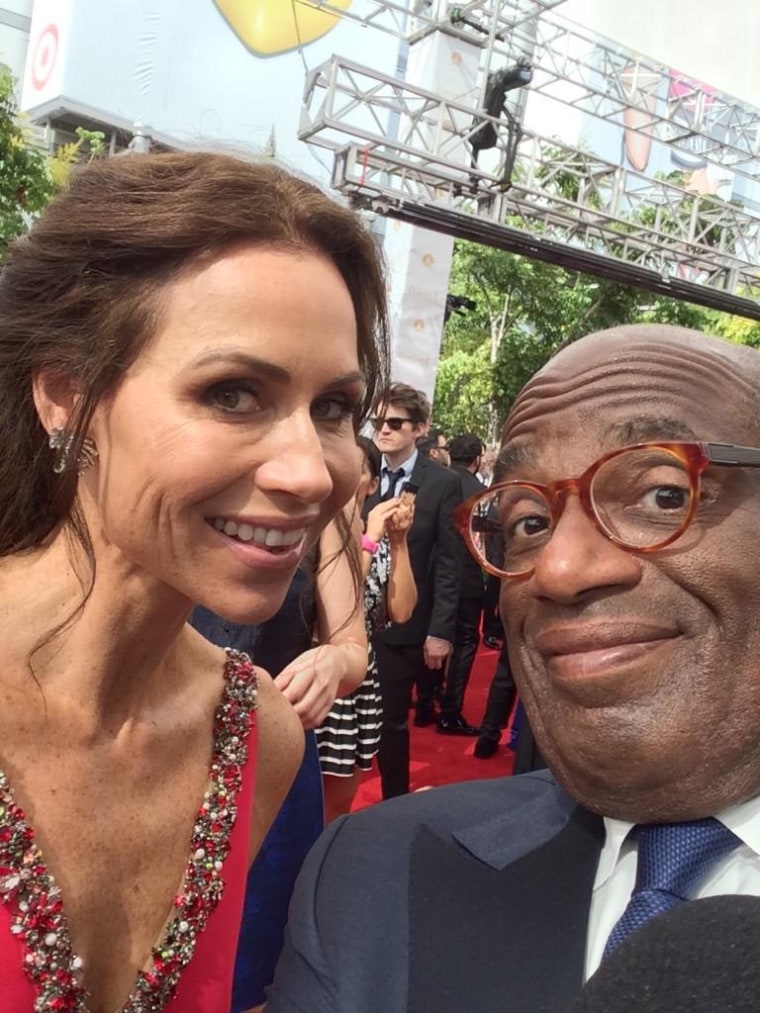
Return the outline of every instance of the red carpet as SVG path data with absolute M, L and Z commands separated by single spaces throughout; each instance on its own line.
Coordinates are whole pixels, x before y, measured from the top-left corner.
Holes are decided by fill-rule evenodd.
M 411 728 L 411 790 L 461 781 L 505 776 L 511 774 L 515 755 L 503 745 L 509 740 L 509 729 L 504 731 L 498 752 L 488 760 L 477 759 L 472 755 L 476 738 L 440 735 L 433 725 L 425 728 Z M 499 652 L 481 647 L 476 657 L 466 695 L 463 714 L 470 723 L 479 724 L 483 714 L 487 695 Z M 380 778 L 376 768 L 367 773 L 359 788 L 353 807 L 354 811 L 376 803 L 381 800 Z

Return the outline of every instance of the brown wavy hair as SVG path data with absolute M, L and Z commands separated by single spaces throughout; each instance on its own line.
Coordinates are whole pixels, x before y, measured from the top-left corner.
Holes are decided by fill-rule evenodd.
M 32 230 L 9 247 L 0 279 L 0 556 L 38 545 L 60 524 L 67 523 L 93 563 L 90 539 L 76 503 L 76 459 L 96 405 L 117 388 L 119 381 L 156 333 L 162 321 L 166 285 L 236 246 L 253 243 L 288 250 L 311 250 L 328 258 L 342 275 L 352 299 L 357 322 L 359 363 L 366 379 L 366 391 L 355 420 L 357 429 L 387 384 L 388 340 L 384 271 L 377 245 L 358 217 L 310 183 L 269 162 L 255 163 L 227 155 L 196 152 L 126 156 L 96 161 L 75 173 L 67 190 L 53 200 Z M 81 396 L 69 425 L 73 440 L 68 466 L 61 475 L 52 472 L 53 456 L 32 399 L 32 377 L 41 370 L 76 380 Z
M 431 406 L 429 400 L 423 391 L 402 382 L 393 382 L 388 390 L 382 393 L 375 403 L 375 407 L 379 408 L 381 403 L 387 406 L 392 404 L 403 408 L 408 414 L 410 419 L 416 424 L 427 424 L 431 416 Z

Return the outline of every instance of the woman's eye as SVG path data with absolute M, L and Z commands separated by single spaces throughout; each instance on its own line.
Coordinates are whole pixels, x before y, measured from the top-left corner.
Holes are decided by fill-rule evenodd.
M 259 407 L 259 400 L 255 392 L 249 384 L 240 382 L 226 382 L 212 386 L 208 393 L 209 404 L 226 412 L 233 413 L 242 413 L 256 411 Z
M 314 419 L 321 421 L 340 421 L 353 414 L 355 406 L 351 400 L 344 396 L 335 396 L 337 397 L 326 398 L 313 404 L 311 412 Z

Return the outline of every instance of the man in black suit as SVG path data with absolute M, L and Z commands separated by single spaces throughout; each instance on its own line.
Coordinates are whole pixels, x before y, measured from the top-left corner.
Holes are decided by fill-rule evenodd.
M 448 441 L 444 432 L 437 428 L 432 428 L 422 437 L 417 439 L 416 444 L 417 448 L 423 455 L 428 457 L 435 462 L 445 467 L 449 467 L 451 462 L 449 452 Z
M 752 349 L 665 325 L 630 325 L 592 335 L 564 348 L 522 389 L 506 423 L 493 494 L 505 543 L 501 602 L 515 680 L 549 771 L 447 786 L 366 810 L 332 824 L 306 860 L 289 913 L 289 935 L 266 1013 L 424 1013 L 561 1012 L 622 939 L 674 905 L 722 894 L 760 895 L 760 546 L 756 531 L 760 508 L 760 356 Z M 463 519 L 475 554 L 483 560 L 487 508 Z
M 462 540 L 459 547 L 461 581 L 456 620 L 454 644 L 446 672 L 436 731 L 442 734 L 472 736 L 478 734 L 478 728 L 469 724 L 462 715 L 464 698 L 479 641 L 479 630 L 485 591 L 483 571 Z M 449 443 L 451 469 L 461 480 L 463 500 L 484 491 L 486 487 L 476 476 L 481 464 L 483 449 L 482 441 L 475 434 L 467 433 L 454 437 Z
M 418 452 L 415 443 L 426 431 L 430 416 L 430 404 L 423 392 L 400 382 L 390 387 L 387 402 L 377 406 L 373 422 L 376 442 L 384 457 L 379 491 L 367 501 L 365 509 L 371 509 L 378 501 L 398 494 L 408 483 L 417 488 L 414 519 L 408 538 L 410 561 L 418 592 L 418 602 L 411 619 L 403 624 L 392 624 L 376 635 L 374 642 L 383 707 L 383 720 L 378 758 L 384 799 L 409 792 L 409 740 L 408 719 L 413 687 L 417 684 L 419 716 L 423 721 L 427 710 L 432 721 L 434 675 L 444 667 L 453 642 L 459 587 L 459 538 L 453 526 L 451 514 L 463 498 L 458 477 Z

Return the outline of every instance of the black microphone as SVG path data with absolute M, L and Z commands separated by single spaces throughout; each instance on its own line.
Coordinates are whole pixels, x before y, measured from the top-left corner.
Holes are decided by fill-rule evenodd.
M 722 895 L 683 903 L 651 921 L 621 943 L 590 977 L 566 1013 L 757 1013 L 760 1009 L 760 896 Z

